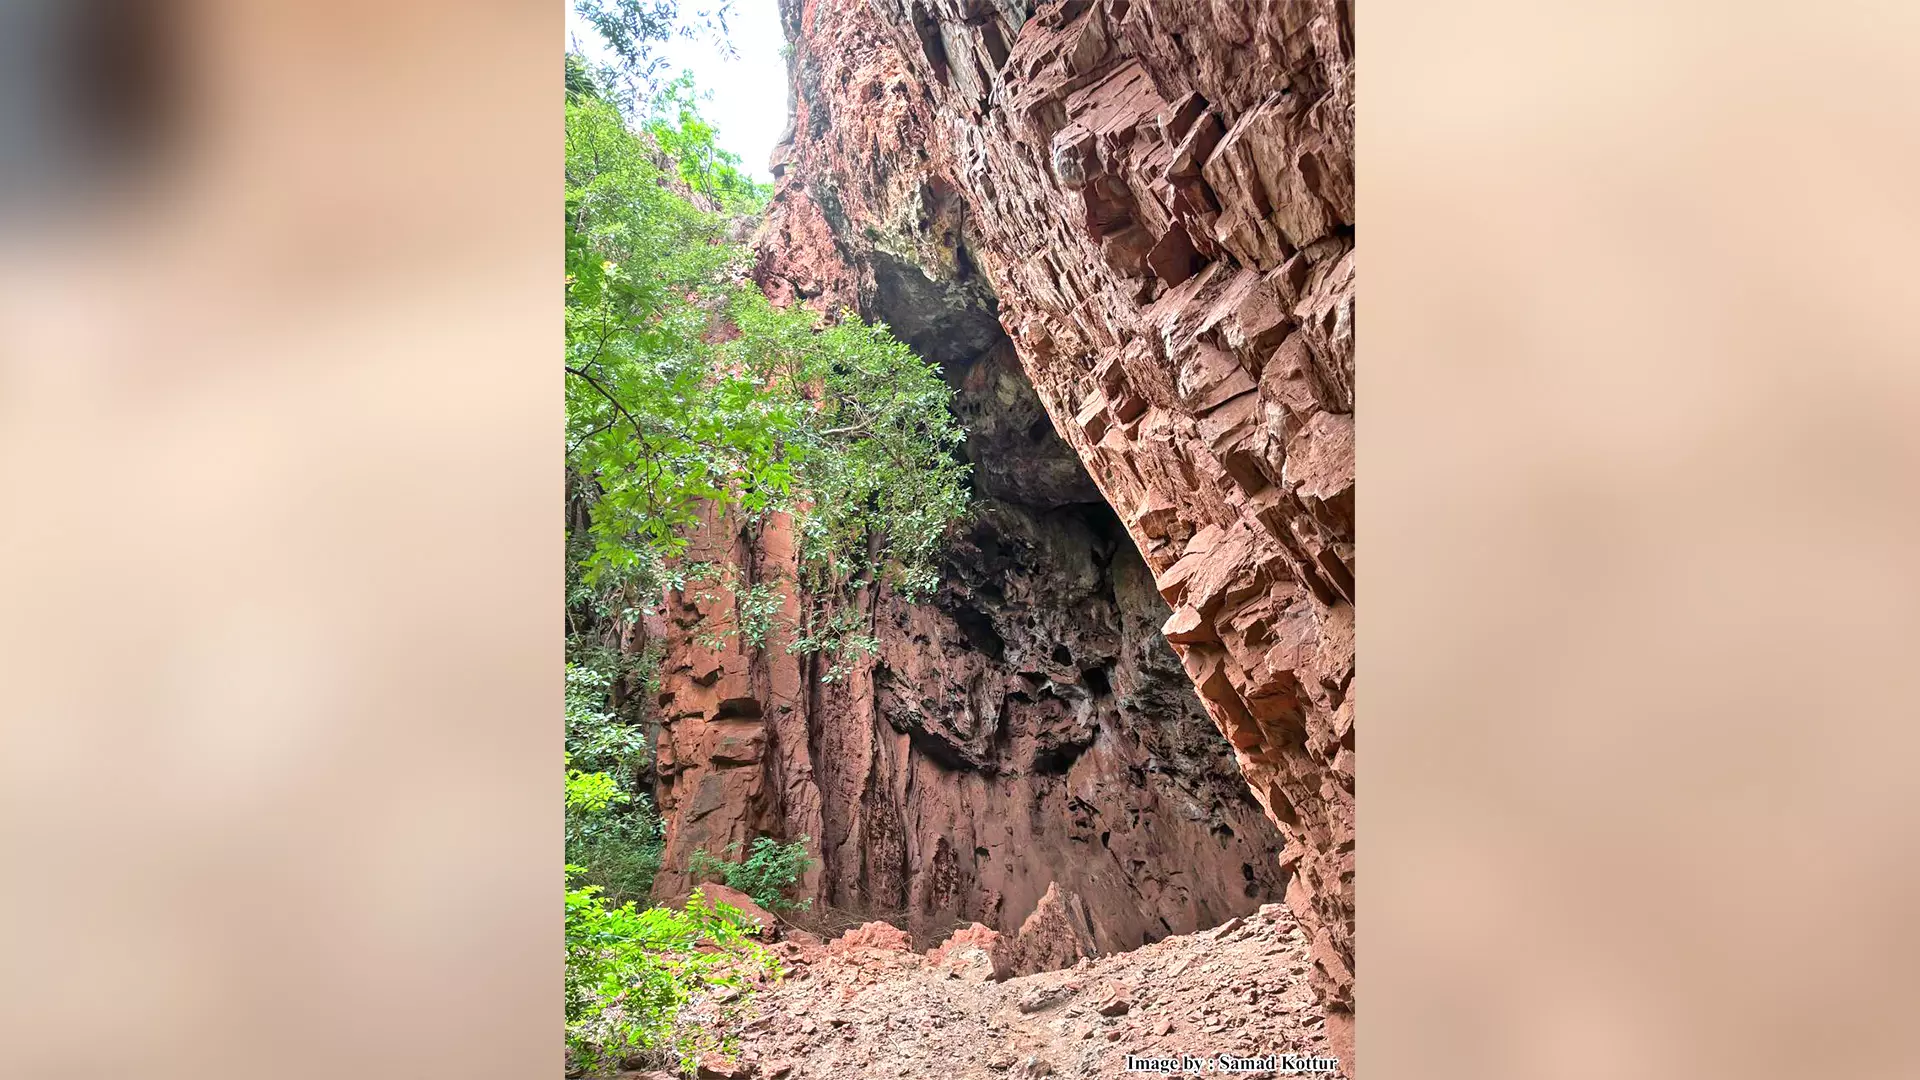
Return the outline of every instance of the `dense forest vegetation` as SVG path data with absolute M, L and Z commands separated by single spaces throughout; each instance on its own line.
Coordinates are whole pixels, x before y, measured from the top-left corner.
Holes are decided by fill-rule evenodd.
M 770 963 L 737 913 L 696 896 L 680 910 L 647 906 L 661 851 L 661 823 L 649 797 L 649 713 L 659 660 L 634 631 L 667 589 L 732 589 L 739 624 L 721 631 L 824 655 L 829 679 L 873 644 L 832 599 L 883 580 L 910 596 L 931 590 L 941 538 L 966 509 L 965 467 L 954 452 L 961 439 L 940 375 L 885 330 L 845 311 L 827 320 L 802 307 L 776 310 L 750 281 L 751 254 L 736 239 L 771 194 L 717 144 L 690 75 L 669 78 L 654 47 L 672 34 L 725 33 L 725 10 L 683 16 L 669 0 L 584 0 L 577 7 L 602 38 L 611 64 L 566 55 L 565 335 L 567 515 L 566 828 L 567 1040 L 572 1067 L 593 1072 L 641 1058 L 687 1066 L 708 1045 L 704 1032 L 679 1020 L 680 1007 L 704 990 L 740 986 Z M 800 542 L 798 579 L 746 584 L 685 557 L 689 533 L 716 510 L 748 519 L 789 513 Z M 793 907 L 785 892 L 808 866 L 805 839 L 760 838 L 747 851 L 696 852 L 696 875 L 740 885 L 770 909 Z M 786 597 L 801 598 L 799 619 L 775 632 L 776 614 Z

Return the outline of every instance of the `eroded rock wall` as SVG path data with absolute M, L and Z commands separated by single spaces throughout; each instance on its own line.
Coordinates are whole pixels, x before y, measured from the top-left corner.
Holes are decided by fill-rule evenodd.
M 1231 741 L 1247 786 L 1286 833 L 1287 900 L 1311 936 L 1315 978 L 1337 1052 L 1351 1062 L 1353 934 L 1353 54 L 1350 4 L 1312 0 L 781 0 L 793 52 L 793 137 L 774 154 L 781 185 L 763 240 L 759 277 L 770 294 L 827 309 L 893 294 L 923 298 L 900 313 L 940 320 L 941 305 L 989 294 L 1041 405 L 1112 507 L 1172 612 L 1163 629 L 1213 722 Z M 1025 521 L 1008 531 L 1031 543 Z
M 1055 887 L 1097 948 L 1112 952 L 1209 926 L 1283 895 L 1279 835 L 1240 781 L 1230 748 L 1215 730 L 1160 628 L 1170 613 L 1145 564 L 1071 451 L 1059 441 L 1003 338 L 978 357 L 948 360 L 978 471 L 974 517 L 947 552 L 942 585 L 929 603 L 910 604 L 883 588 L 857 601 L 880 649 L 836 680 L 825 657 L 792 655 L 779 628 L 762 647 L 727 632 L 740 624 L 737 591 L 696 581 L 668 598 L 656 770 L 668 841 L 657 893 L 684 892 L 687 856 L 758 836 L 809 837 L 822 862 L 803 885 L 823 911 L 901 921 L 925 948 L 958 926 L 977 921 L 1013 936 Z M 781 580 L 793 567 L 793 536 L 783 519 L 756 528 L 718 517 L 695 537 L 689 560 L 733 567 L 746 583 Z

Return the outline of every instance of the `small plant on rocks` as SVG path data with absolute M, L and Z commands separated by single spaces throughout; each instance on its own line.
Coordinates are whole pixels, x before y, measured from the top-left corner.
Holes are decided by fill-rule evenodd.
M 726 1048 L 712 1024 L 683 1021 L 682 1010 L 703 995 L 713 1004 L 739 1000 L 757 978 L 777 975 L 776 959 L 751 938 L 758 928 L 735 908 L 709 903 L 697 889 L 680 912 L 658 906 L 638 911 L 631 902 L 609 908 L 595 885 L 566 891 L 566 1042 L 573 1067 L 590 1074 L 605 1073 L 635 1060 L 675 1063 L 690 1074 L 700 1054 Z M 569 878 L 579 874 L 580 867 L 568 866 Z
M 702 849 L 696 849 L 689 858 L 688 873 L 693 878 L 719 882 L 748 895 L 758 904 L 771 911 L 785 912 L 810 908 L 811 898 L 795 902 L 784 895 L 815 863 L 806 851 L 807 835 L 789 843 L 783 843 L 762 835 L 753 842 L 744 859 L 740 859 L 741 845 L 737 840 L 724 849 L 725 858 L 717 857 Z

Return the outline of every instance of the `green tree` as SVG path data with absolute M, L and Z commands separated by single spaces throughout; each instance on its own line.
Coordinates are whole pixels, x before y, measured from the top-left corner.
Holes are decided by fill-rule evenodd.
M 836 592 L 883 580 L 910 594 L 923 596 L 935 583 L 935 561 L 944 532 L 967 508 L 966 469 L 955 452 L 964 435 L 948 410 L 952 392 L 933 369 L 881 326 L 866 325 L 850 312 L 826 325 L 805 308 L 775 309 L 747 278 L 751 256 L 728 239 L 729 219 L 696 206 L 687 198 L 684 171 L 605 100 L 581 93 L 567 104 L 566 341 L 568 463 L 588 505 L 581 580 L 590 588 L 610 583 L 646 597 L 680 581 L 667 569 L 708 506 L 716 504 L 754 518 L 779 510 L 793 514 L 799 529 L 804 588 L 819 601 L 793 630 L 809 646 L 833 652 L 854 638 L 833 632 L 826 613 Z
M 649 757 L 643 729 L 608 710 L 609 675 L 592 667 L 568 664 L 566 698 L 566 767 L 565 857 L 569 864 L 579 865 L 581 880 L 602 890 L 612 902 L 646 901 L 660 865 L 663 842 L 662 824 L 650 798 L 641 789 L 640 779 Z
M 736 913 L 696 895 L 683 912 L 642 907 L 659 864 L 662 824 L 646 790 L 656 656 L 635 632 L 667 588 L 729 589 L 742 616 L 732 631 L 765 643 L 792 596 L 806 600 L 787 629 L 788 648 L 830 656 L 829 680 L 875 644 L 849 595 L 883 583 L 915 596 L 932 589 L 941 538 L 966 509 L 966 469 L 955 454 L 963 435 L 949 411 L 950 391 L 936 371 L 887 332 L 846 312 L 825 321 L 806 309 L 776 310 L 750 281 L 751 255 L 730 239 L 768 196 L 716 142 L 690 79 L 665 80 L 652 46 L 691 27 L 724 28 L 727 3 L 685 15 L 672 0 L 583 0 L 580 6 L 618 61 L 600 69 L 571 53 L 566 60 L 565 307 L 568 670 L 566 695 L 567 1043 L 575 1063 L 592 1070 L 618 1067 L 635 1056 L 676 1058 L 683 1068 L 708 1044 L 700 1029 L 680 1021 L 681 1008 L 702 995 L 715 1004 L 772 968 Z M 688 536 L 715 506 L 749 524 L 776 512 L 792 514 L 800 544 L 797 576 L 779 581 L 742 581 L 736 570 L 684 560 Z M 810 862 L 804 847 L 761 838 L 745 858 L 718 872 L 776 907 Z
M 647 132 L 659 148 L 677 163 L 680 178 L 691 188 L 710 199 L 727 215 L 742 215 L 760 212 L 771 194 L 771 188 L 752 179 L 741 167 L 741 158 L 717 145 L 715 129 L 700 114 L 699 103 L 712 95 L 695 90 L 692 73 L 686 71 L 660 89 L 654 96 Z
M 599 69 L 596 80 L 606 95 L 631 111 L 634 103 L 648 101 L 659 88 L 670 66 L 656 47 L 672 38 L 695 39 L 705 35 L 724 56 L 736 56 L 728 37 L 734 0 L 705 0 L 696 4 L 684 4 L 679 0 L 575 0 L 574 9 L 593 29 L 615 61 Z
M 752 939 L 758 928 L 733 907 L 709 903 L 697 890 L 680 912 L 665 908 L 638 909 L 631 903 L 610 907 L 591 885 L 566 890 L 565 927 L 565 1005 L 567 1048 L 575 1063 L 587 1072 L 613 1071 L 633 1059 L 671 1061 L 690 1074 L 700 1052 L 723 1048 L 713 1036 L 714 1025 L 692 1025 L 681 1021 L 682 1008 L 697 997 L 707 994 L 720 1011 L 719 997 L 746 989 L 754 979 L 778 975 L 775 959 Z M 580 869 L 569 866 L 570 879 Z

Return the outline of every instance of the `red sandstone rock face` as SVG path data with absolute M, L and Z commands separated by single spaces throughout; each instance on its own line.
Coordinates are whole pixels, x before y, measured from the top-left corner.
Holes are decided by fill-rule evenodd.
M 1157 628 L 1170 613 L 1111 512 L 1101 503 L 1033 506 L 985 496 L 950 552 L 943 585 L 930 604 L 908 604 L 887 593 L 861 600 L 881 647 L 841 681 L 825 682 L 825 659 L 790 655 L 778 630 L 764 648 L 713 634 L 732 625 L 731 595 L 695 585 L 671 596 L 660 629 L 667 641 L 656 752 L 659 804 L 669 832 L 657 894 L 685 891 L 684 868 L 695 847 L 713 851 L 760 834 L 808 838 L 821 863 L 801 884 L 819 910 L 898 920 L 926 945 L 972 920 L 1013 936 L 1056 884 L 1089 949 L 1112 952 L 1214 924 L 1281 896 L 1280 837 L 1237 777 L 1230 747 L 1207 724 L 1203 708 Z M 754 580 L 773 580 L 792 565 L 791 535 L 779 520 L 755 534 L 719 521 L 694 538 L 691 560 L 731 563 Z M 1070 495 L 1088 481 L 1050 486 L 1028 477 L 1015 490 Z
M 1315 979 L 1336 1051 L 1351 1062 L 1353 842 L 1353 242 L 1351 5 L 1330 0 L 783 0 L 782 12 L 795 47 L 795 138 L 777 152 L 782 183 L 762 241 L 761 283 L 824 309 L 843 304 L 930 315 L 930 327 L 963 325 L 968 298 L 990 293 L 1041 404 L 1123 522 L 1172 612 L 1163 626 L 1214 723 L 1230 739 L 1249 788 L 1286 832 L 1287 899 L 1311 937 Z M 883 829 L 868 838 L 877 851 L 900 840 Z
M 973 521 L 953 542 L 935 602 L 912 606 L 887 593 L 858 600 L 880 648 L 842 681 L 827 682 L 823 660 L 790 656 L 779 633 L 763 649 L 716 635 L 734 623 L 725 591 L 695 587 L 672 596 L 658 628 L 666 640 L 657 790 L 669 833 L 658 892 L 683 890 L 687 856 L 760 835 L 808 836 L 821 864 L 801 885 L 820 916 L 884 917 L 906 924 L 924 944 L 976 919 L 1021 943 L 1018 970 L 1208 927 L 1283 894 L 1280 836 L 1240 779 L 1235 762 L 1158 628 L 1172 613 L 1122 526 L 1033 388 L 961 241 L 965 205 L 935 177 L 912 180 L 885 197 L 912 201 L 889 232 L 861 229 L 858 259 L 845 258 L 837 238 L 883 201 L 790 200 L 778 207 L 760 241 L 759 281 L 772 297 L 831 311 L 847 305 L 884 322 L 940 366 L 955 390 L 977 497 Z M 864 113 L 904 125 L 860 142 L 858 151 L 888 157 L 921 153 L 925 140 L 900 136 L 925 101 L 883 89 L 917 87 L 882 32 L 871 26 L 853 49 L 837 52 L 833 87 L 860 86 Z M 790 576 L 793 538 L 783 520 L 753 531 L 716 519 L 695 538 L 687 559 L 731 565 L 749 583 Z M 1081 930 L 1018 938 L 1015 929 L 1054 907 L 1072 913 Z M 823 139 L 854 130 L 836 128 L 802 105 L 798 127 Z

